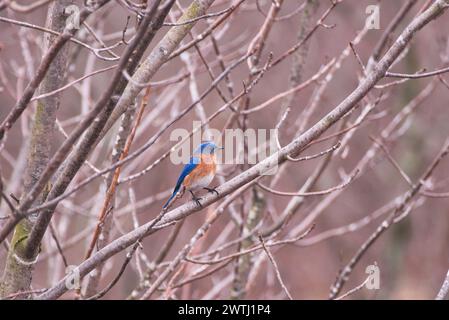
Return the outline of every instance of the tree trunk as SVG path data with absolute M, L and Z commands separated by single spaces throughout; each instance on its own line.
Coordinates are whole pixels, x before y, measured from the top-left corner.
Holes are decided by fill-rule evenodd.
M 38 179 L 48 162 L 51 154 L 56 117 L 60 102 L 59 93 L 39 100 L 35 111 L 28 153 L 28 162 L 25 174 L 23 194 L 27 194 Z M 31 256 L 24 253 L 28 236 L 37 216 L 31 215 L 16 226 L 9 250 L 0 288 L 0 298 L 17 292 L 30 290 L 31 281 L 34 264 L 38 254 L 38 249 Z M 39 88 L 39 94 L 50 92 L 59 88 L 65 77 L 67 64 L 68 46 L 65 46 L 54 59 L 48 71 Z M 65 8 L 74 2 L 71 0 L 53 1 L 48 10 L 46 27 L 58 32 L 62 32 L 66 24 Z M 44 34 L 43 52 L 46 52 L 54 40 L 55 36 L 50 34 Z M 38 201 L 42 201 L 45 196 L 41 196 Z

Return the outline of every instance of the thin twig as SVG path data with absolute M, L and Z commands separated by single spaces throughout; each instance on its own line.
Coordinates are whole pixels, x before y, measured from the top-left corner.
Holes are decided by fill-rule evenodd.
M 443 300 L 447 297 L 449 290 L 449 269 L 446 275 L 446 276 L 446 277 L 435 299 L 436 300 Z
M 280 284 L 287 296 L 290 300 L 294 300 L 293 299 L 290 293 L 284 283 L 280 274 L 280 272 L 276 262 L 274 258 L 269 250 L 265 244 L 264 240 L 262 236 L 260 236 L 259 239 L 261 243 L 263 248 L 272 264 L 275 270 L 276 275 L 278 280 Z
M 344 294 L 334 299 L 337 300 L 341 300 L 345 298 L 362 289 L 365 285 L 370 279 L 370 277 L 367 277 L 364 282 L 354 288 L 350 290 Z
M 325 195 L 344 188 L 354 181 L 354 180 L 357 176 L 359 172 L 357 169 L 347 180 L 342 183 L 338 185 L 321 191 L 301 192 L 284 192 L 275 190 L 260 183 L 257 183 L 259 187 L 260 187 L 264 190 L 276 195 L 283 196 L 299 196 L 303 197 L 310 196 Z

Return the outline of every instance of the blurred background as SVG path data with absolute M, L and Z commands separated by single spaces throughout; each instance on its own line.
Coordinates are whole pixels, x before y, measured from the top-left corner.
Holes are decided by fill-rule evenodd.
M 337 274 L 391 211 L 391 204 L 411 188 L 381 149 L 375 155 L 356 179 L 344 188 L 331 200 L 335 193 L 304 198 L 303 203 L 278 231 L 273 239 L 285 239 L 297 236 L 303 224 L 313 222 L 316 227 L 301 241 L 270 248 L 285 284 L 294 299 L 326 299 Z M 333 156 L 311 191 L 326 189 L 340 184 L 367 154 L 380 134 L 403 109 L 430 85 L 421 104 L 394 129 L 385 144 L 392 156 L 415 183 L 439 151 L 449 133 L 448 88 L 436 76 L 406 81 L 372 91 L 346 119 L 344 125 L 354 124 L 369 102 L 381 97 L 363 123 L 339 137 L 314 144 L 301 155 L 311 155 L 327 149 L 338 140 L 347 141 Z M 365 281 L 367 265 L 378 265 L 381 287 L 377 290 L 360 289 L 347 299 L 434 299 L 448 270 L 449 252 L 449 225 L 448 198 L 434 198 L 418 195 L 412 202 L 408 215 L 390 227 L 363 256 L 343 289 L 343 293 Z M 309 128 L 335 107 L 356 88 L 364 72 L 350 49 L 339 66 L 332 71 L 332 80 L 325 77 L 290 96 L 292 100 L 280 99 L 258 112 L 239 117 L 233 128 L 274 129 L 288 104 L 291 110 L 280 132 L 281 145 L 285 145 L 301 131 Z M 380 29 L 367 30 L 353 47 L 365 65 L 386 28 L 406 1 L 376 1 L 344 0 L 335 7 L 324 21 L 328 28 L 320 26 L 301 49 L 304 62 L 300 70 L 300 83 L 309 79 L 334 58 L 338 59 L 365 27 L 367 5 L 379 5 Z M 154 82 L 181 77 L 180 81 L 152 88 L 149 101 L 130 152 L 145 144 L 170 118 L 177 115 L 193 101 L 192 82 L 201 94 L 211 85 L 211 78 L 195 48 L 190 48 L 187 56 L 177 57 L 166 63 L 150 81 Z M 148 172 L 129 182 L 119 184 L 115 198 L 110 239 L 114 239 L 155 217 L 170 194 L 182 166 L 171 163 L 169 156 Z M 42 31 L 1 22 L 0 35 L 0 119 L 4 119 L 36 70 L 42 56 Z M 105 195 L 104 179 L 97 179 L 59 204 L 53 219 L 53 224 L 69 266 L 82 262 Z M 204 237 L 199 240 L 189 256 L 197 255 L 239 238 L 243 227 L 236 224 L 236 220 L 246 221 L 253 206 L 255 193 L 263 205 L 259 223 L 261 230 L 268 228 L 281 216 L 293 197 L 279 196 L 255 187 L 247 190 L 214 222 Z M 275 60 L 296 43 L 302 26 L 310 31 L 330 5 L 330 1 L 312 1 L 299 10 L 305 1 L 285 0 L 281 9 L 265 41 L 259 65 L 263 66 L 271 53 Z M 264 23 L 272 2 L 246 0 L 214 33 L 223 61 L 226 67 L 245 54 L 249 44 Z M 446 14 L 416 34 L 405 53 L 390 71 L 410 74 L 442 68 L 449 62 L 448 21 Z M 33 102 L 9 133 L 0 157 L 0 163 L 5 193 L 21 197 L 32 121 L 37 103 Z M 69 134 L 107 87 L 114 69 L 94 75 L 62 91 L 60 108 L 57 115 L 60 126 Z M 119 281 L 106 295 L 104 299 L 124 299 L 140 284 L 146 268 L 158 255 L 174 228 L 170 226 L 144 239 L 142 245 Z M 219 270 L 172 291 L 169 297 L 177 299 L 226 299 L 233 296 L 237 264 L 244 262 L 237 258 Z M 275 270 L 262 249 L 245 256 L 250 258 L 249 278 L 243 299 L 285 299 L 285 293 L 276 277 Z M 130 39 L 137 19 L 119 3 L 113 1 L 87 20 L 108 47 L 120 40 L 128 17 L 131 16 L 125 37 Z M 247 108 L 255 107 L 290 88 L 294 54 L 267 71 L 250 93 Z M 198 109 L 194 109 L 168 129 L 154 145 L 122 169 L 121 179 L 140 172 L 153 163 L 177 142 L 170 140 L 170 132 L 178 127 L 192 131 L 192 121 L 202 119 Z M 47 233 L 35 268 L 32 285 L 36 289 L 50 287 L 65 275 L 65 267 L 51 235 Z M 291 162 L 281 168 L 277 176 L 263 178 L 260 182 L 277 190 L 296 193 L 322 162 L 323 156 L 309 161 Z M 70 57 L 66 83 L 118 62 L 101 60 L 87 50 L 70 42 Z M 218 206 L 217 202 L 185 219 L 164 261 L 171 261 Z M 119 128 L 117 123 L 89 157 L 90 164 L 100 169 L 109 166 L 112 149 Z M 41 26 L 45 25 L 48 4 L 28 13 L 3 10 L 1 16 Z M 230 73 L 231 92 L 223 81 L 219 88 L 228 95 L 240 93 L 249 75 L 248 64 L 242 63 Z M 125 258 L 124 251 L 106 262 L 98 289 L 104 288 L 117 275 Z M 198 45 L 215 76 L 222 71 L 210 36 Z M 449 163 L 446 158 L 432 175 L 434 192 L 447 192 Z M 219 175 L 212 184 L 217 186 L 250 166 L 220 165 Z M 207 117 L 225 104 L 214 89 L 201 103 Z M 419 0 L 401 21 L 392 36 L 393 41 L 428 1 Z M 177 282 L 208 267 L 184 261 L 173 281 Z M 210 122 L 210 127 L 222 130 L 232 113 L 227 110 Z M 300 124 L 323 82 L 328 82 L 307 122 Z M 200 35 L 217 17 L 197 21 L 191 36 Z M 72 187 L 94 172 L 85 164 L 72 183 Z M 179 17 L 180 8 L 186 8 L 191 1 L 180 0 L 170 14 L 170 20 Z M 217 12 L 230 6 L 231 1 L 217 1 L 207 12 Z M 144 56 L 148 55 L 170 27 L 162 27 Z M 96 41 L 82 29 L 77 36 L 94 46 Z M 54 151 L 65 139 L 58 129 L 54 136 Z M 4 267 L 8 250 L 0 248 L 0 269 Z M 340 121 L 322 136 L 328 136 L 342 129 Z M 221 256 L 237 252 L 238 246 L 234 245 L 222 250 Z M 123 52 L 125 44 L 112 49 L 118 56 Z M 381 85 L 399 80 L 394 77 L 380 80 Z M 173 206 L 191 201 L 187 194 Z M 194 69 L 195 78 L 181 76 Z M 3 202 L 1 216 L 7 214 L 8 207 Z M 69 292 L 62 297 L 71 300 L 75 293 Z M 164 293 L 165 283 L 153 298 Z M 449 76 L 444 74 L 440 77 L 448 83 Z M 390 203 L 390 210 L 378 211 Z M 339 234 L 335 229 L 341 227 L 345 230 Z M 351 230 L 350 223 L 360 223 Z M 191 41 L 188 35 L 182 43 Z M 163 270 L 163 265 L 152 277 Z

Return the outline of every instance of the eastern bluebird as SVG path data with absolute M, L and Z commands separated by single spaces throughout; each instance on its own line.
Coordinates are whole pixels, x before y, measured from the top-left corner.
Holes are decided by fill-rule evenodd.
M 215 150 L 224 148 L 218 147 L 212 142 L 203 142 L 196 150 L 193 155 L 183 169 L 178 179 L 172 194 L 166 203 L 164 204 L 163 209 L 167 208 L 169 204 L 179 191 L 182 185 L 183 190 L 187 190 L 191 193 L 193 201 L 195 201 L 197 205 L 201 207 L 200 199 L 192 192 L 201 188 L 210 192 L 219 193 L 213 188 L 207 188 L 215 176 L 216 170 L 216 163 Z

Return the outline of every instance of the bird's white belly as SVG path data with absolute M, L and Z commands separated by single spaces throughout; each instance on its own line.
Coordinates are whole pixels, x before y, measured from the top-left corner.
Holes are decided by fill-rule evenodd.
M 208 186 L 212 181 L 214 177 L 215 176 L 211 174 L 206 176 L 205 176 L 198 179 L 191 183 L 191 185 L 186 189 L 189 190 L 194 191 Z

